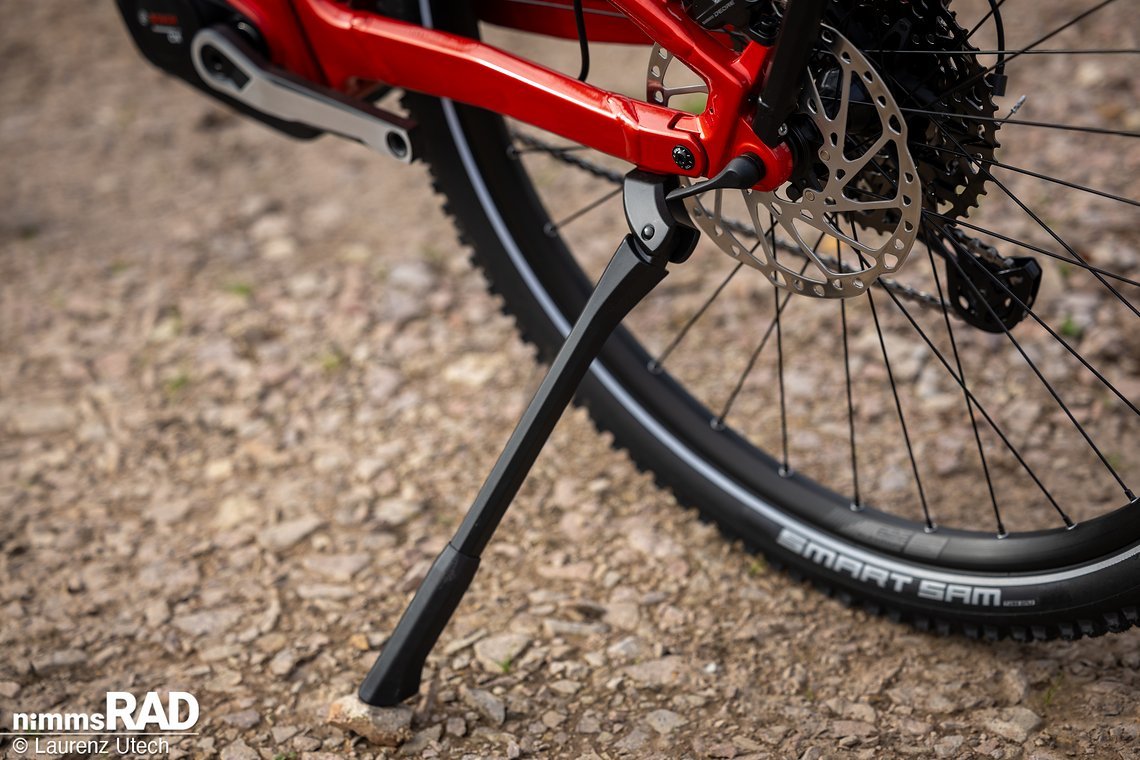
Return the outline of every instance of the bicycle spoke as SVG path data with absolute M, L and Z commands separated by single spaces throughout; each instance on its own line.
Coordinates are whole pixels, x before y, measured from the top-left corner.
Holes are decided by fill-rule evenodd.
M 1136 207 L 1140 207 L 1140 201 L 1127 198 L 1056 177 L 1049 176 L 1020 167 L 1011 165 L 992 159 L 980 159 L 967 153 L 931 145 L 924 145 L 923 148 L 964 158 L 972 159 L 976 162 L 1039 179 L 1051 183 L 1056 184 Z
M 1008 55 L 1019 51 L 1014 49 L 960 50 L 962 51 L 949 50 L 880 49 L 879 49 L 861 51 L 867 54 L 915 54 L 944 56 L 951 55 L 965 56 L 988 55 Z M 1140 49 L 1049 49 L 1047 50 L 1020 50 L 1021 55 L 1083 55 L 1115 55 L 1140 54 Z
M 989 280 L 1001 289 L 1005 295 L 1009 298 L 1066 350 L 1071 355 L 1077 360 L 1136 415 L 1140 416 L 1140 409 L 1129 399 L 1094 366 L 1035 312 L 1026 304 L 998 277 L 987 269 L 983 267 L 981 271 L 985 272 Z M 943 258 L 949 258 L 945 252 L 939 252 Z
M 888 291 L 888 296 L 939 361 L 947 372 L 974 404 L 974 408 L 979 412 L 1015 459 L 1038 487 L 1065 522 L 1067 527 L 1071 527 L 1075 524 L 1060 506 L 1051 493 L 1010 440 L 1005 432 L 992 417 L 979 399 L 970 391 L 962 378 L 958 376 L 940 351 L 897 297 Z
M 1049 235 L 1071 255 L 1083 264 L 1087 264 L 1084 258 L 1062 238 L 1015 194 L 1011 191 L 987 169 L 979 163 L 971 159 L 971 162 L 993 182 Z M 1140 317 L 1140 310 L 1120 293 L 1117 289 L 1104 280 L 1099 274 L 1094 273 L 1094 277 L 1122 303 L 1130 309 L 1136 316 Z M 951 139 L 958 148 L 964 151 L 964 147 L 939 123 L 935 122 L 939 129 Z
M 852 509 L 857 510 L 862 509 L 862 500 L 859 486 L 855 420 L 850 363 L 849 346 L 849 333 L 846 309 L 847 298 L 840 298 L 840 314 L 841 318 L 843 350 L 850 449 L 853 484 L 853 494 Z M 836 245 L 837 261 L 842 269 L 842 247 L 837 238 Z
M 1020 119 L 1009 117 L 991 117 L 972 114 L 964 114 L 898 105 L 898 110 L 905 113 L 916 114 L 935 117 L 950 117 L 957 120 L 990 122 L 1000 125 L 1025 126 L 1075 132 L 1133 138 L 1140 138 L 1140 132 L 1127 130 L 1119 130 L 1099 127 Z M 873 101 L 849 100 L 850 105 L 874 106 Z M 837 102 L 842 100 L 834 96 L 821 97 L 821 101 Z
M 1002 290 L 1006 294 L 1022 308 L 1025 310 L 1029 317 L 1031 317 L 1042 327 L 1075 358 L 1087 369 L 1119 399 L 1136 414 L 1140 414 L 1135 405 L 1120 392 L 1115 385 L 1109 382 L 1105 376 L 1078 352 L 1054 330 L 1030 308 L 1022 301 L 997 277 L 988 269 L 984 269 L 988 277 L 992 280 L 994 284 L 998 285 Z M 1084 263 L 1084 259 L 1079 255 L 1058 236 L 1039 218 L 1013 195 L 1010 190 L 1002 185 L 998 182 L 999 187 L 1030 215 L 1036 221 L 1046 230 L 1063 246 L 1079 260 Z M 1120 300 L 1135 313 L 1135 309 L 1131 303 L 1125 300 L 1123 295 L 1099 277 L 1097 278 Z M 935 278 L 938 285 L 938 293 L 939 299 L 943 304 L 943 309 L 945 312 L 945 302 L 942 291 L 941 283 L 938 279 L 937 271 L 935 271 Z M 889 175 L 877 165 L 880 172 L 889 182 L 890 178 Z M 995 514 L 998 514 L 998 506 L 994 500 Z M 996 180 L 990 172 L 986 172 L 989 178 Z M 954 140 L 956 146 L 962 147 L 958 141 Z M 1121 483 L 1127 493 L 1127 488 L 1122 481 Z M 960 154 L 962 155 L 972 159 L 972 157 L 965 154 Z M 1000 513 L 997 519 L 1001 522 Z M 983 465 L 985 466 L 983 452 Z M 928 254 L 930 253 L 928 246 Z M 951 337 L 952 342 L 954 337 Z
M 949 261 L 958 271 L 977 299 L 981 301 L 995 321 L 1002 326 L 1003 332 L 1037 377 L 1104 466 L 1120 486 L 1129 501 L 1135 499 L 1134 494 L 1085 429 L 1062 399 L 1054 387 L 1043 374 L 1018 341 L 1012 334 L 1011 330 L 1002 322 L 988 302 L 970 279 L 955 257 L 950 257 Z M 957 243 L 942 229 L 952 246 Z
M 927 245 L 927 254 L 935 282 L 938 295 L 943 304 L 941 311 L 951 346 L 958 374 L 962 381 L 963 395 L 984 474 L 997 526 L 997 534 L 1000 539 L 1008 534 L 1002 519 L 991 474 L 989 468 L 972 403 L 966 387 L 966 377 L 945 300 L 940 276 L 931 249 Z
M 930 515 L 929 508 L 914 452 L 900 397 L 897 388 L 877 310 L 871 289 L 867 289 L 867 295 L 870 308 L 894 401 L 916 485 L 919 495 L 927 531 L 934 531 L 936 527 Z M 858 243 L 858 234 L 854 222 L 849 220 L 852 239 Z M 865 258 L 859 250 L 852 246 L 860 262 L 864 267 L 868 266 Z
M 904 412 L 898 392 L 885 341 L 871 289 L 867 289 L 867 296 L 889 381 L 913 474 L 919 495 L 927 531 L 932 532 L 937 528 L 931 518 L 926 497 L 905 418 Z M 864 266 L 868 265 L 860 252 L 856 248 L 856 253 Z
M 776 325 L 776 318 L 773 316 L 760 341 L 750 356 L 744 370 L 739 377 L 723 407 L 719 414 L 714 417 L 710 423 L 713 428 L 719 431 L 724 429 L 724 422 L 741 390 L 773 332 Z M 783 300 L 778 303 L 777 314 L 781 314 L 791 297 L 791 292 L 785 292 Z M 806 261 L 801 272 L 806 271 L 807 263 Z
M 665 361 L 677 347 L 695 324 L 703 315 L 743 266 L 742 262 L 738 263 L 734 267 L 709 297 L 687 321 L 656 359 L 650 361 L 648 367 L 649 371 L 658 375 L 662 370 Z M 759 245 L 759 241 L 751 250 L 750 253 L 755 251 Z
M 716 430 L 723 430 L 725 420 L 741 391 L 746 380 L 775 329 L 779 317 L 792 295 L 791 291 L 786 291 L 782 301 L 777 300 L 776 314 L 770 322 L 758 344 L 750 356 L 748 361 L 722 408 L 721 412 L 710 421 L 710 425 Z M 801 276 L 810 264 L 810 259 L 806 258 L 799 272 Z M 813 247 L 813 251 L 818 248 L 824 237 L 822 232 Z
M 904 112 L 932 116 L 947 116 L 966 121 L 985 121 L 1007 126 L 1011 125 L 1053 129 L 1058 130 L 1134 138 L 1140 138 L 1140 132 L 1125 130 L 1118 130 L 1089 126 L 1027 120 L 1004 117 L 989 117 L 977 115 L 960 114 L 909 107 L 899 106 L 899 110 Z M 872 105 L 864 101 L 857 101 L 858 104 Z
M 584 206 L 576 210 L 557 222 L 549 222 L 544 225 L 543 232 L 549 237 L 554 237 L 558 231 L 570 223 L 578 219 L 601 206 L 608 201 L 621 194 L 622 190 L 620 187 L 608 192 L 604 195 L 588 203 Z
M 783 459 L 779 474 L 786 476 L 791 473 L 788 449 L 788 436 L 784 374 L 784 360 L 782 346 L 781 310 L 777 309 L 775 317 L 776 330 L 778 381 L 780 405 L 781 430 Z M 771 224 L 769 230 L 769 237 L 773 250 L 775 246 L 775 219 L 770 214 Z M 779 297 L 779 287 L 773 280 L 774 299 L 778 301 Z M 805 259 L 805 268 L 808 263 Z
M 1021 49 L 1015 51 L 1008 56 L 999 64 L 991 65 L 959 84 L 940 94 L 935 98 L 934 103 L 944 103 L 946 98 L 972 85 L 981 80 L 1000 65 L 1004 65 L 1021 56 L 1027 54 L 1052 38 L 1116 1 L 1114 0 L 1102 0 L 1098 4 L 1082 12 L 1067 22 Z
M 997 13 L 1001 6 L 1004 4 L 1005 0 L 996 0 L 996 2 L 991 2 L 990 10 L 977 22 L 965 36 L 964 40 L 969 40 L 985 23 L 987 21 Z
M 1086 270 L 1095 275 L 1101 275 L 1140 288 L 1140 282 L 1119 274 L 1090 265 L 1082 261 L 1070 259 L 1057 253 L 1018 239 L 1012 238 L 992 230 L 952 217 L 932 211 L 924 209 L 922 213 L 927 217 L 939 219 L 951 224 L 967 228 L 1009 243 L 1027 250 L 1035 252 L 1057 260 L 1074 267 Z
M 1074 267 L 1088 271 L 1093 274 L 1117 280 L 1123 283 L 1140 288 L 1140 282 L 1119 274 L 1089 264 L 1083 260 L 1074 260 L 1022 240 L 1012 238 L 992 230 L 965 221 L 956 217 L 949 216 L 924 208 L 921 213 L 926 217 L 939 219 L 950 224 L 967 228 L 1009 243 L 1029 251 L 1035 252 L 1057 260 Z M 883 199 L 886 197 L 850 184 L 846 189 L 877 199 Z

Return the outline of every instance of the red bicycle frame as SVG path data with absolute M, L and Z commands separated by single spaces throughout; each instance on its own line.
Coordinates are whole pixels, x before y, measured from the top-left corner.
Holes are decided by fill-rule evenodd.
M 359 90 L 362 82 L 379 82 L 488 109 L 628 161 L 648 172 L 710 177 L 736 156 L 750 152 L 759 158 L 767 171 L 756 189 L 769 190 L 783 184 L 791 170 L 791 152 L 785 145 L 770 147 L 757 137 L 749 121 L 771 48 L 749 43 L 739 54 L 687 17 L 677 0 L 591 0 L 586 29 L 601 40 L 644 43 L 654 39 L 705 80 L 710 93 L 704 111 L 698 115 L 645 102 L 595 87 L 476 40 L 359 10 L 337 0 L 230 0 L 231 4 L 259 28 L 276 63 L 298 75 L 350 94 Z M 569 5 L 559 8 L 519 4 L 508 0 L 482 0 L 478 9 L 487 20 L 561 37 L 576 37 Z M 692 166 L 677 163 L 673 156 L 679 146 L 692 156 Z

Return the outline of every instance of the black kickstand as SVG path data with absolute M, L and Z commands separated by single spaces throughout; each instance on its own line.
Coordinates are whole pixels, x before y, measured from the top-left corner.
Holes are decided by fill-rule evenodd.
M 481 554 L 590 365 L 621 320 L 666 276 L 666 263 L 684 261 L 694 249 L 698 236 L 681 204 L 668 201 L 666 195 L 677 187 L 677 179 L 634 171 L 626 177 L 624 188 L 626 215 L 631 231 L 622 241 L 457 532 L 438 557 L 359 690 L 361 700 L 375 706 L 392 706 L 418 693 L 424 662 L 466 591 L 478 567 Z

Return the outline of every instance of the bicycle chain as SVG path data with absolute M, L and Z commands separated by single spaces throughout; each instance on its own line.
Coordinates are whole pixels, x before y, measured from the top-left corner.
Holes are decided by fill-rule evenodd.
M 585 171 L 596 177 L 618 185 L 622 183 L 624 178 L 622 174 L 580 157 L 572 155 L 569 149 L 545 141 L 535 136 L 512 130 L 511 136 L 517 142 L 530 149 L 548 154 L 554 159 Z M 906 300 L 925 308 L 941 310 L 945 308 L 951 314 L 958 315 L 948 303 L 934 295 L 885 277 L 880 277 L 874 282 L 880 287 Z M 732 232 L 756 239 L 754 226 L 730 219 L 723 219 L 724 226 Z M 795 254 L 801 254 L 800 248 L 777 240 L 777 247 L 784 251 Z M 967 237 L 967 245 L 976 244 L 997 253 L 993 248 Z M 517 149 L 512 146 L 512 152 L 517 155 Z M 828 257 L 821 257 L 826 261 L 833 263 Z M 953 233 L 962 234 L 955 229 Z M 1000 262 L 1005 263 L 999 255 Z
M 943 226 L 942 230 L 949 233 L 963 250 L 975 257 L 1005 270 L 1016 265 L 1014 260 L 1001 255 L 996 248 L 966 234 L 961 230 L 955 227 L 947 229 Z

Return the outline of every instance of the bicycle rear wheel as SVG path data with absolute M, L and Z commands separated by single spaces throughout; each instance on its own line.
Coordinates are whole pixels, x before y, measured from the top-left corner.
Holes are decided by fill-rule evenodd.
M 1074 74 L 1117 109 L 1091 110 L 1086 121 L 1024 117 L 1019 124 L 964 105 L 945 118 L 920 114 L 930 147 L 963 155 L 938 165 L 926 154 L 924 186 L 942 186 L 944 195 L 924 200 L 924 223 L 943 233 L 925 235 L 898 278 L 850 300 L 809 299 L 772 284 L 708 246 L 695 253 L 609 343 L 578 395 L 600 427 L 675 494 L 756 549 L 842 596 L 931 629 L 1024 639 L 1094 635 L 1129 627 L 1140 616 L 1140 507 L 1128 485 L 1139 469 L 1135 454 L 1138 272 L 1134 179 L 1106 168 L 1114 161 L 1138 159 L 1135 85 L 1086 64 Z M 409 94 L 405 101 L 424 134 L 426 160 L 464 239 L 523 334 L 548 361 L 575 319 L 622 224 L 616 189 L 622 166 L 474 108 Z M 994 38 L 979 49 L 1005 50 L 1010 93 L 1017 87 L 1014 60 L 1082 58 L 1101 61 L 1104 51 L 1045 55 L 1042 45 L 1024 50 L 1035 39 L 1069 33 L 1076 49 L 1093 37 L 1114 56 L 1137 53 L 1112 37 L 1121 29 L 1112 0 L 1082 8 L 1043 6 L 1020 48 Z M 993 304 L 1018 298 L 983 300 L 986 271 L 962 271 L 981 246 L 1003 251 L 1002 261 L 1031 254 L 1045 271 L 1041 293 L 1016 325 L 993 324 Z M 1048 151 L 1056 133 L 1086 145 L 1085 162 L 1067 173 L 1023 166 L 1014 158 Z M 420 22 L 474 37 L 479 31 L 468 9 L 422 0 Z M 959 26 L 985 40 L 988 3 Z M 705 214 L 730 227 L 734 220 L 725 202 L 702 201 Z M 969 307 L 991 309 L 989 330 L 962 321 Z M 952 52 L 985 69 L 999 56 L 962 48 Z M 1036 191 L 1040 187 L 1078 199 L 1080 214 Z M 854 234 L 874 235 L 876 219 L 848 219 Z M 893 66 L 922 49 L 898 48 L 878 60 Z M 876 49 L 864 39 L 861 49 L 870 59 L 896 38 L 884 32 Z M 999 119 L 1008 156 L 985 136 Z M 1025 81 L 1038 86 L 1049 77 L 1033 69 Z M 1058 220 L 1045 217 L 1037 208 L 1069 214 Z M 1096 140 L 1117 146 L 1108 160 Z M 1017 98 L 993 95 L 995 109 Z M 1005 223 L 1015 211 L 1029 221 Z M 746 211 L 735 222 L 748 232 Z M 526 47 L 525 35 L 505 40 Z

